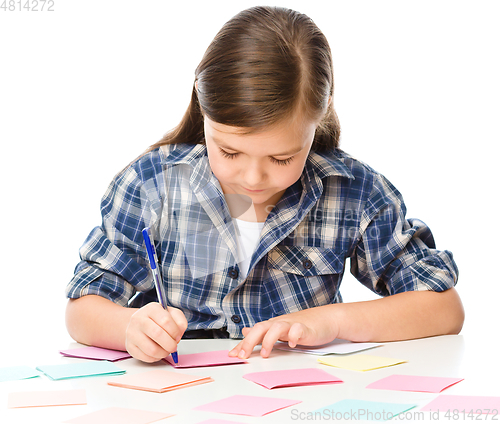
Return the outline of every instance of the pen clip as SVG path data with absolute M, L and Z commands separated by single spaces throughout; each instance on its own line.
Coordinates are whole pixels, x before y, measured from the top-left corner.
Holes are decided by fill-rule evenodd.
M 158 260 L 154 246 L 151 241 L 150 231 L 150 227 L 147 227 L 142 230 L 142 234 L 145 242 L 145 246 L 148 254 L 148 257 L 152 270 L 154 270 L 158 267 L 156 265 Z

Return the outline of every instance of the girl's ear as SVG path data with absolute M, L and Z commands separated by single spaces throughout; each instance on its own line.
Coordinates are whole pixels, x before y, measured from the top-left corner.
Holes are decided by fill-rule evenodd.
M 195 83 L 195 88 L 197 92 L 198 90 L 198 80 L 196 80 Z

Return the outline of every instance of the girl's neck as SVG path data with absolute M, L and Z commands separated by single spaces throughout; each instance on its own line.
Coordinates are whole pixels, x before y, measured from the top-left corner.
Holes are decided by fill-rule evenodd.
M 242 214 L 238 216 L 233 216 L 233 218 L 235 218 L 239 220 L 250 222 L 265 222 L 265 221 L 267 217 L 267 213 L 263 213 L 259 212 L 259 209 L 254 207 L 253 203 L 252 206 L 246 211 Z
M 243 221 L 254 222 L 265 222 L 269 213 L 281 197 L 283 193 L 278 193 L 263 204 L 254 204 L 249 197 L 237 194 L 225 194 L 226 202 L 228 205 L 230 213 L 232 217 Z

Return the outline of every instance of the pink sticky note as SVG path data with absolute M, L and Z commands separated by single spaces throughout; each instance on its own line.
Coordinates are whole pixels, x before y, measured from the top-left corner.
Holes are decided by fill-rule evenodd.
M 155 370 L 142 373 L 129 375 L 118 378 L 108 382 L 108 385 L 132 389 L 161 393 L 200 384 L 208 383 L 214 380 L 210 377 L 203 377 L 190 375 L 164 370 Z
M 195 410 L 199 410 L 222 413 L 241 415 L 256 416 L 260 417 L 272 412 L 300 403 L 300 400 L 293 400 L 277 398 L 261 397 L 241 395 L 235 395 L 230 397 L 194 408 Z
M 242 375 L 246 379 L 252 381 L 269 389 L 286 387 L 312 385 L 342 383 L 343 381 L 323 370 L 315 368 L 306 368 L 304 369 L 296 369 L 259 372 Z
M 84 389 L 77 389 L 73 390 L 49 391 L 16 392 L 9 393 L 8 402 L 8 408 L 38 407 L 45 406 L 79 405 L 86 404 L 86 394 Z
M 60 353 L 65 356 L 72 357 L 88 359 L 115 361 L 116 361 L 133 357 L 127 352 L 107 349 L 96 347 L 90 346 L 88 347 L 79 348 L 73 349 L 61 350 Z
M 175 364 L 171 356 L 164 358 L 164 361 L 177 368 L 203 367 L 208 366 L 214 366 L 245 363 L 248 362 L 237 357 L 228 357 L 228 350 L 219 350 L 221 351 L 216 351 L 188 354 L 178 354 L 178 364 Z
M 428 404 L 423 407 L 420 411 L 441 411 L 443 412 L 456 410 L 465 414 L 469 413 L 480 414 L 498 414 L 500 410 L 500 397 L 472 396 L 450 395 L 440 395 Z
M 463 380 L 464 379 L 459 378 L 436 377 L 424 376 L 400 375 L 392 375 L 390 376 L 374 382 L 368 385 L 367 388 L 374 389 L 423 392 L 438 393 L 451 386 Z
M 114 407 L 107 408 L 97 411 L 72 419 L 65 421 L 65 423 L 76 424 L 147 424 L 173 416 L 173 414 L 124 408 Z

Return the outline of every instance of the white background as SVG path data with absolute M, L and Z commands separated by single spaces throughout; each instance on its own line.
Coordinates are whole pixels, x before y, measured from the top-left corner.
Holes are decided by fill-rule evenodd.
M 14 340 L 57 345 L 56 340 L 66 337 L 64 322 L 64 290 L 78 261 L 78 249 L 91 229 L 100 223 L 99 201 L 113 175 L 176 124 L 187 107 L 195 68 L 207 46 L 224 22 L 242 9 L 259 3 L 248 1 L 199 1 L 55 0 L 54 12 L 0 11 L 0 62 L 1 220 L 2 224 L 0 329 L 2 348 L 15 349 Z M 333 51 L 336 89 L 334 101 L 342 126 L 341 147 L 386 175 L 405 196 L 409 217 L 418 217 L 431 226 L 439 248 L 453 251 L 460 270 L 458 289 L 466 309 L 465 337 L 492 339 L 497 336 L 499 287 L 498 208 L 499 77 L 498 44 L 500 37 L 496 1 L 321 1 L 289 1 L 276 3 L 307 13 L 325 33 Z M 346 301 L 372 299 L 373 295 L 347 274 L 341 290 Z

